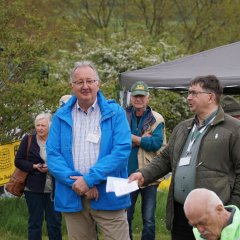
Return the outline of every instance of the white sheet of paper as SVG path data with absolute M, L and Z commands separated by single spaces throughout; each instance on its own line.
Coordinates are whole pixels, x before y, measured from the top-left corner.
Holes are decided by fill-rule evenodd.
M 137 180 L 134 181 L 130 183 L 129 184 L 128 179 L 112 177 L 107 177 L 106 193 L 107 192 L 115 192 L 116 196 L 122 196 L 137 190 L 138 189 L 139 189 Z

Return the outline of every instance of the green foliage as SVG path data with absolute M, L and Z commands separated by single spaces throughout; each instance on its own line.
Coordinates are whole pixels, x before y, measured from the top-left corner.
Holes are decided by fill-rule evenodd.
M 161 239 L 165 240 L 170 239 L 169 233 L 167 229 L 166 230 L 165 220 L 165 216 L 168 192 L 164 191 L 157 193 L 157 205 L 155 213 L 156 236 L 156 239 Z M 142 229 L 142 224 L 141 205 L 141 196 L 139 195 L 137 202 L 135 206 L 135 211 L 132 225 L 133 237 L 135 239 L 140 239 L 140 237 Z
M 67 93 L 66 87 L 67 85 L 60 82 L 56 82 L 55 78 L 49 74 L 48 70 L 54 66 L 50 59 L 46 60 L 49 55 L 53 54 L 54 50 L 54 42 L 52 41 L 51 34 L 46 33 L 46 29 L 47 25 L 45 20 L 29 14 L 25 11 L 23 1 L 17 1 L 9 2 L 7 1 L 2 1 L 2 8 L 0 8 L 1 21 L 0 22 L 0 29 L 2 29 L 0 36 L 0 42 L 2 50 L 0 53 L 0 76 L 1 74 L 0 89 L 0 142 L 2 143 L 10 141 L 20 137 L 26 132 L 33 128 L 33 118 L 42 111 L 54 111 L 58 104 L 58 100 L 61 95 Z
M 236 0 L 225 1 L 191 0 L 182 1 L 176 0 L 139 1 L 133 0 L 99 0 L 96 4 L 96 0 L 71 0 L 67 1 L 49 0 L 43 1 L 21 0 L 1 0 L 0 5 L 0 96 L 0 143 L 10 141 L 20 137 L 26 132 L 33 128 L 33 118 L 42 111 L 55 112 L 58 100 L 63 94 L 71 93 L 68 87 L 69 71 L 73 66 L 73 62 L 81 60 L 92 60 L 96 65 L 102 81 L 102 89 L 107 98 L 119 99 L 119 73 L 141 68 L 179 58 L 185 53 L 192 53 L 239 40 L 239 19 L 238 14 L 240 6 Z M 169 133 L 178 122 L 189 116 L 184 96 L 164 91 L 153 91 L 151 105 L 156 110 L 164 116 Z
M 167 44 L 164 40 L 160 39 L 154 45 L 150 45 L 151 39 L 139 40 L 133 38 L 125 39 L 118 35 L 113 35 L 110 41 L 106 42 L 102 41 L 98 41 L 94 46 L 77 44 L 77 50 L 72 52 L 60 50 L 58 54 L 61 55 L 61 60 L 57 62 L 52 61 L 47 64 L 43 64 L 31 70 L 26 69 L 25 77 L 25 81 L 17 81 L 7 80 L 2 89 L 0 107 L 2 126 L 2 130 L 0 136 L 0 142 L 6 142 L 20 137 L 26 132 L 33 128 L 33 119 L 39 112 L 44 111 L 54 112 L 56 108 L 58 100 L 63 94 L 69 93 L 69 89 L 66 88 L 69 76 L 69 71 L 73 66 L 73 62 L 81 60 L 90 60 L 95 63 L 102 81 L 102 89 L 107 98 L 111 98 L 118 99 L 119 89 L 118 77 L 120 72 L 141 68 L 154 64 L 173 59 L 179 52 L 178 48 L 174 45 Z M 34 61 L 38 62 L 38 55 L 36 54 Z M 20 75 L 17 72 L 14 79 Z M 26 57 L 24 54 L 22 57 Z
M 46 28 L 45 22 L 43 20 L 28 14 L 24 10 L 21 1 L 14 1 L 14 2 L 6 4 L 0 9 L 1 15 L 0 27 L 1 31 L 0 40 L 1 46 L 3 50 L 0 54 L 0 71 L 1 77 L 5 82 L 7 81 L 24 83 L 26 79 L 30 79 L 36 77 L 36 69 L 44 63 L 43 57 L 49 52 L 51 47 L 50 43 L 50 39 L 48 35 L 42 36 L 42 32 L 44 28 Z
M 142 1 L 136 0 L 101 0 L 97 1 L 93 0 L 75 0 L 67 1 L 47 0 L 50 2 L 60 2 L 60 4 L 54 6 L 60 14 L 69 17 L 81 28 L 85 27 L 83 32 L 79 34 L 79 43 L 85 43 L 92 42 L 93 45 L 96 39 L 103 39 L 107 42 L 111 37 L 112 33 L 120 33 L 127 38 L 136 37 L 140 39 L 151 37 L 153 41 L 157 41 L 167 33 L 178 41 L 177 42 L 182 44 L 187 54 L 205 50 L 211 48 L 239 40 L 239 21 L 238 13 L 240 9 L 240 5 L 238 0 L 219 1 L 213 0 L 187 0 L 183 1 L 179 0 L 146 0 Z
M 27 239 L 28 219 L 28 213 L 24 197 L 20 197 L 22 198 L 0 198 L 0 210 L 1 214 L 0 223 L 0 230 L 1 240 L 23 240 Z M 64 222 L 63 220 L 62 229 L 62 233 L 65 237 L 62 239 L 67 239 L 66 227 Z M 46 237 L 47 233 L 46 224 L 44 222 L 43 231 L 43 239 L 49 239 Z
M 160 90 L 152 89 L 150 92 L 150 105 L 153 109 L 154 110 L 160 113 L 160 114 L 164 116 L 167 133 L 167 140 L 168 140 L 174 127 L 180 122 L 184 119 L 190 118 L 191 114 L 189 111 L 186 99 L 186 94 L 181 94 L 173 92 L 166 90 Z
M 22 198 L 14 198 L 10 199 L 0 199 L 1 211 L 1 225 L 3 228 L 3 225 L 5 229 L 1 228 L 1 232 L 6 232 L 6 233 L 15 235 L 22 236 L 26 239 L 27 237 L 26 224 L 28 216 L 27 210 Z
M 164 61 L 168 61 L 173 59 L 180 54 L 179 48 L 174 45 L 167 44 L 165 39 L 159 39 L 155 44 L 151 44 L 151 39 L 138 40 L 137 38 L 132 37 L 126 39 L 117 34 L 113 34 L 108 42 L 99 40 L 95 45 L 90 45 L 90 46 L 79 44 L 77 46 L 77 50 L 71 53 L 66 51 L 61 51 L 62 56 L 58 69 L 62 69 L 62 71 L 58 71 L 58 75 L 60 79 L 64 79 L 68 77 L 69 69 L 73 67 L 74 62 L 82 60 L 89 60 L 95 63 L 99 73 L 102 83 L 102 88 L 107 97 L 118 99 L 118 92 L 119 88 L 118 77 L 121 72 L 139 69 L 151 65 L 158 64 Z
M 235 27 L 239 25 L 239 19 L 237 14 L 239 7 L 239 1 L 213 1 L 205 0 L 201 1 L 197 0 L 193 0 L 179 1 L 175 0 L 175 9 L 177 21 L 178 24 L 173 24 L 174 33 L 178 34 L 177 38 L 181 40 L 184 44 L 186 48 L 188 53 L 193 53 L 201 51 L 228 43 L 233 41 L 233 35 L 236 42 L 239 38 L 239 32 L 237 39 L 236 36 Z
M 41 112 L 55 112 L 58 106 L 58 101 L 61 96 L 68 93 L 67 84 L 63 84 L 59 82 L 49 80 L 46 86 L 36 80 L 26 81 L 25 84 L 19 83 L 9 83 L 4 86 L 4 92 L 0 96 L 0 109 L 1 115 L 0 138 L 0 142 L 8 142 L 19 138 L 25 133 L 31 131 L 34 127 L 34 118 Z

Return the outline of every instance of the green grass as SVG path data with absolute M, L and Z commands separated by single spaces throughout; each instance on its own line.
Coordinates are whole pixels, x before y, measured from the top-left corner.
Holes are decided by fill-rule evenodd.
M 27 227 L 28 215 L 24 198 L 0 198 L 0 240 L 27 240 Z M 165 240 L 170 240 L 170 236 L 168 232 L 165 227 L 165 211 L 167 196 L 167 192 L 158 192 L 157 197 L 156 222 L 156 239 Z M 136 206 L 133 224 L 133 232 L 134 240 L 140 240 L 141 236 L 142 222 L 140 209 L 141 197 L 139 197 Z M 65 224 L 63 219 L 62 234 L 63 232 L 63 239 L 67 240 L 67 233 Z M 43 229 L 43 240 L 47 240 L 47 233 L 45 223 Z
M 167 197 L 168 193 L 165 191 L 161 192 L 158 192 L 157 197 L 157 206 L 155 214 L 156 235 L 156 239 L 165 240 L 170 240 L 170 236 L 169 231 L 166 230 L 165 223 L 165 217 Z M 140 240 L 141 238 L 142 225 L 141 210 L 141 197 L 138 197 L 138 198 L 134 215 L 134 219 L 132 228 L 134 240 Z

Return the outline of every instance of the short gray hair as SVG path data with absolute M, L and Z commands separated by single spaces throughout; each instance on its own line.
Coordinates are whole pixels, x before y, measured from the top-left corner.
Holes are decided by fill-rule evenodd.
M 34 123 L 35 127 L 36 125 L 39 120 L 46 119 L 48 123 L 49 127 L 50 127 L 52 119 L 52 115 L 49 113 L 43 113 L 45 112 L 41 113 L 40 114 L 36 116 Z
M 80 62 L 75 62 L 74 67 L 71 71 L 70 74 L 70 82 L 71 84 L 73 80 L 73 76 L 76 70 L 80 68 L 87 67 L 88 67 L 92 68 L 96 75 L 96 80 L 100 81 L 100 80 L 97 70 L 92 62 L 88 61 L 78 61 Z

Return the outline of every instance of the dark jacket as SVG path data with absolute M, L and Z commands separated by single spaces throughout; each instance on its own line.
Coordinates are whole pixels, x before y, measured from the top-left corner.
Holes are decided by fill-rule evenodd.
M 240 207 L 240 154 L 239 150 L 240 144 L 240 121 L 224 113 L 221 106 L 213 122 L 202 138 L 197 159 L 196 174 L 195 184 L 196 188 L 206 188 L 215 192 L 220 197 L 224 204 L 232 204 Z M 175 128 L 168 144 L 161 152 L 159 156 L 154 159 L 150 164 L 141 170 L 145 180 L 145 185 L 161 177 L 170 172 L 172 172 L 172 180 L 169 191 L 166 215 L 166 220 L 167 228 L 171 230 L 174 214 L 174 195 L 174 180 L 176 169 L 180 156 L 189 133 L 193 125 L 193 118 L 180 123 Z
M 39 163 L 44 164 L 44 163 L 43 159 L 39 156 L 40 149 L 39 145 L 37 143 L 36 134 L 33 134 L 31 143 L 28 155 L 28 160 L 26 160 L 27 149 L 28 143 L 28 135 L 25 135 L 21 142 L 15 158 L 15 166 L 24 171 L 29 173 L 27 180 L 26 186 L 32 191 L 37 192 L 44 192 L 44 190 L 46 179 L 46 173 L 42 173 L 37 170 L 33 170 L 33 164 L 35 164 Z

